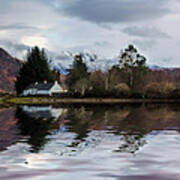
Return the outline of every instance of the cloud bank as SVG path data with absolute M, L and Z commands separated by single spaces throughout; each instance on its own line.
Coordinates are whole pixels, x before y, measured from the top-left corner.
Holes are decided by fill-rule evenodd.
M 66 62 L 66 56 L 63 55 L 63 52 L 69 51 L 73 53 L 77 51 L 87 51 L 101 56 L 101 59 L 112 59 L 117 56 L 121 49 L 125 48 L 130 44 L 134 44 L 138 47 L 139 51 L 147 57 L 149 64 L 154 63 L 158 65 L 169 66 L 180 66 L 180 55 L 179 50 L 180 38 L 179 34 L 180 28 L 177 23 L 180 17 L 180 0 L 174 0 L 93 0 L 33 0 L 29 1 L 25 0 L 16 0 L 10 1 L 0 0 L 0 46 L 19 58 L 23 58 L 24 54 L 28 48 L 37 45 L 48 50 L 50 56 L 63 64 Z M 106 64 L 105 60 L 100 62 Z

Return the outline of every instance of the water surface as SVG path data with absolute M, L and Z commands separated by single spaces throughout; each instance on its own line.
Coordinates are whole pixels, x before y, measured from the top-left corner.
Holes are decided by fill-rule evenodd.
M 67 180 L 79 180 L 83 179 L 92 180 L 170 180 L 180 180 L 180 108 L 178 104 L 168 105 L 148 104 L 150 105 L 136 105 L 130 106 L 126 105 L 112 106 L 74 106 L 64 107 L 42 106 L 23 106 L 0 109 L 0 179 L 7 180 L 11 179 L 40 180 L 54 180 L 58 179 Z

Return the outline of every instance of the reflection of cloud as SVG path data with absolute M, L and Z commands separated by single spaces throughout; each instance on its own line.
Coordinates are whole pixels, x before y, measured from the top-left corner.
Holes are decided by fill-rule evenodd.
M 108 132 L 101 130 L 97 131 L 92 131 L 88 133 L 87 132 L 87 137 L 86 137 L 82 140 L 76 139 L 77 135 L 77 134 L 72 132 L 68 132 L 64 133 L 60 132 L 57 134 L 52 136 L 53 139 L 55 139 L 55 141 L 51 141 L 47 146 L 48 152 L 55 152 L 55 154 L 62 156 L 79 156 L 79 154 L 83 153 L 87 154 L 90 150 L 91 151 L 96 148 L 97 150 L 103 146 L 108 146 L 109 144 L 113 145 L 110 147 L 113 149 L 117 149 L 121 142 L 119 142 L 119 139 L 124 136 L 117 136 Z M 53 149 L 50 147 L 54 147 Z M 46 152 L 46 151 L 47 150 L 43 151 Z M 118 139 L 118 143 L 117 141 Z M 58 143 L 58 147 L 57 145 Z
M 47 169 L 45 168 L 49 169 L 48 161 L 50 161 L 48 160 L 52 158 L 52 157 L 53 156 L 47 153 L 41 153 L 37 154 L 29 154 L 24 156 L 25 160 L 25 163 L 21 165 L 23 165 L 25 167 L 34 169 L 38 169 L 43 167 L 43 169 Z M 52 164 L 51 167 L 52 168 L 54 168 Z

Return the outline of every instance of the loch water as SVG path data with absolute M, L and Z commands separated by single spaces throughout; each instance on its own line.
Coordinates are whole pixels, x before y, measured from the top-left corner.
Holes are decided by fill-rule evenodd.
M 111 105 L 107 106 L 99 105 L 98 106 L 92 105 L 85 106 L 81 105 L 57 106 L 29 106 L 25 105 L 16 107 L 0 108 L 0 180 L 75 180 L 171 180 L 180 180 L 180 108 L 179 104 L 145 104 L 129 105 L 123 104 L 121 105 Z

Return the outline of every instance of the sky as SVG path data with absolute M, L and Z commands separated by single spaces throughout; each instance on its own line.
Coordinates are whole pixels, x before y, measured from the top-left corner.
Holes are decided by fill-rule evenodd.
M 49 54 L 55 59 L 66 64 L 66 51 L 71 52 L 87 52 L 96 54 L 102 59 L 117 57 L 122 49 L 126 48 L 130 44 L 134 44 L 137 48 L 139 52 L 147 57 L 147 63 L 167 67 L 176 67 L 180 66 L 180 24 L 180 0 L 0 0 L 0 47 L 4 48 L 14 56 L 24 59 L 27 49 L 36 45 L 42 48 L 47 49 Z M 105 60 L 101 62 L 106 63 Z

